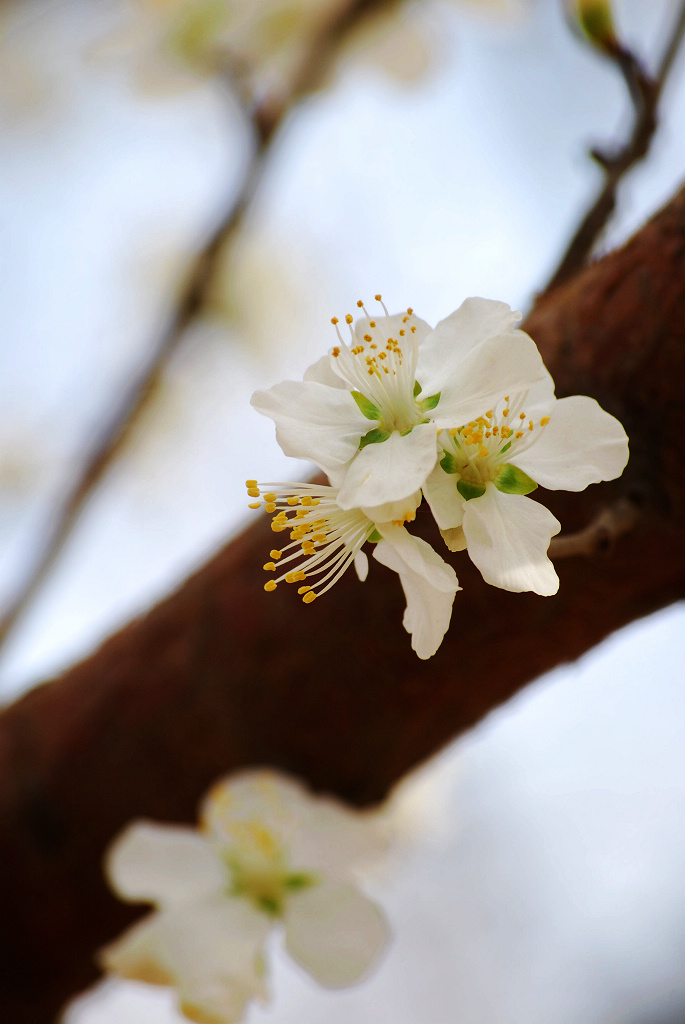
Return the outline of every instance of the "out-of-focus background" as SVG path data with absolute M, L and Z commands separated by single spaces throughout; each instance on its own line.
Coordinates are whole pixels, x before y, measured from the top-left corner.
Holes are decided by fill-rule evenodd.
M 321 90 L 286 119 L 243 231 L 227 253 L 206 314 L 187 334 L 124 452 L 95 494 L 50 578 L 11 638 L 0 666 L 0 698 L 10 700 L 79 657 L 167 591 L 247 521 L 244 478 L 302 479 L 308 468 L 280 455 L 271 426 L 248 407 L 251 390 L 296 375 L 333 343 L 329 321 L 380 290 L 392 309 L 411 305 L 430 323 L 450 313 L 468 294 L 499 298 L 524 311 L 551 271 L 600 178 L 587 146 L 619 138 L 628 118 L 627 98 L 613 68 L 571 34 L 556 0 L 406 2 L 349 45 Z M 685 1019 L 685 825 L 685 671 L 685 611 L 673 607 L 616 635 L 576 664 L 541 679 L 423 770 L 406 800 L 406 840 L 373 886 L 393 922 L 396 938 L 379 971 L 357 989 L 335 995 L 318 989 L 274 948 L 272 1007 L 251 1009 L 249 1021 L 427 1024 L 681 1024 Z M 205 21 L 179 24 L 180 0 L 6 0 L 0 8 L 0 288 L 4 323 L 0 387 L 0 600 L 10 600 L 89 441 L 158 335 L 187 265 L 236 191 L 249 159 L 250 137 L 240 104 L 214 67 L 196 58 L 217 6 L 198 0 Z M 680 57 L 664 99 L 664 121 L 648 162 L 628 179 L 604 247 L 619 243 L 676 190 L 685 169 L 685 61 Z M 110 981 L 72 1005 L 65 1024 L 170 1024 L 179 1020 L 168 992 Z M 615 0 L 621 35 L 653 65 L 677 5 L 669 0 Z M 260 42 L 265 89 L 289 69 L 299 36 L 283 52 Z M 226 0 L 241 40 L 250 39 L 247 13 L 278 7 L 277 0 Z M 287 6 L 306 20 L 336 0 L 302 0 Z

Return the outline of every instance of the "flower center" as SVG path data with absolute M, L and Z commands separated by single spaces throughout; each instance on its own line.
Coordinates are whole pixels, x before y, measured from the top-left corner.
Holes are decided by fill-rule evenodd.
M 288 865 L 286 856 L 273 832 L 257 819 L 230 822 L 229 831 L 233 842 L 223 855 L 230 874 L 230 895 L 247 898 L 257 909 L 274 917 L 282 916 L 287 896 L 317 883 L 317 878 L 312 872 L 292 871 Z
M 262 567 L 268 572 L 274 572 L 288 564 L 291 568 L 264 584 L 265 591 L 274 591 L 280 582 L 297 583 L 307 580 L 311 581 L 297 589 L 305 603 L 310 603 L 333 586 L 346 570 L 364 544 L 374 532 L 375 524 L 359 510 L 341 510 L 336 501 L 337 492 L 336 488 L 303 484 L 271 484 L 259 485 L 255 480 L 246 481 L 249 497 L 263 498 L 265 511 L 273 514 L 272 530 L 277 533 L 289 531 L 290 543 L 281 549 L 271 549 L 271 560 Z M 250 508 L 261 508 L 261 500 L 250 503 Z
M 502 491 L 514 489 L 516 493 L 528 493 L 537 485 L 521 471 L 509 465 L 510 461 L 527 449 L 538 439 L 540 430 L 549 423 L 549 416 L 543 416 L 537 424 L 527 415 L 523 407 L 527 392 L 514 397 L 513 403 L 507 396 L 485 415 L 458 428 L 439 431 L 439 442 L 443 448 L 442 468 L 446 473 L 458 474 L 457 488 L 466 500 L 483 495 L 486 482 L 493 481 Z
M 416 401 L 421 390 L 415 378 L 418 354 L 417 329 L 411 306 L 400 318 L 391 318 L 379 294 L 375 297 L 381 304 L 385 315 L 376 319 L 371 318 L 361 300 L 357 303 L 367 317 L 357 334 L 353 329 L 353 317 L 349 314 L 345 317 L 350 333 L 350 345 L 345 344 L 339 329 L 337 317 L 332 318 L 340 344 L 331 350 L 336 371 L 349 387 L 362 413 L 370 420 L 378 421 L 379 425 L 362 439 L 360 446 L 385 440 L 396 430 L 403 434 L 409 433 L 416 424 L 422 421 L 427 406 L 425 401 Z

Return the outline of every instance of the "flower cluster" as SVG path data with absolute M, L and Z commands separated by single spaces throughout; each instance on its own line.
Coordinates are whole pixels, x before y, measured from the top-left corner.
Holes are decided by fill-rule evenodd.
M 330 588 L 353 561 L 362 580 L 369 566 L 362 548 L 367 540 L 375 544 L 375 558 L 399 573 L 407 601 L 404 623 L 418 656 L 426 659 L 436 652 L 448 627 L 458 582 L 453 571 L 428 544 L 405 529 L 425 497 L 449 550 L 466 549 L 487 583 L 512 591 L 552 595 L 558 590 L 558 579 L 546 552 L 560 524 L 544 506 L 526 496 L 538 487 L 575 490 L 621 475 L 628 458 L 627 436 L 620 423 L 588 396 L 555 399 L 554 384 L 532 339 L 516 326 L 521 316 L 504 303 L 473 297 L 433 329 L 411 310 L 392 316 L 377 295 L 383 313 L 372 318 L 360 301 L 361 318 L 345 317 L 350 339 L 344 340 L 337 318 L 333 318 L 338 343 L 305 373 L 303 381 L 287 381 L 253 395 L 252 406 L 275 421 L 277 438 L 286 455 L 311 460 L 328 475 L 331 486 L 247 483 L 252 506 L 273 514 L 272 530 L 289 534 L 289 544 L 273 550 L 264 570 L 275 575 L 264 586 L 270 592 L 282 581 L 299 584 L 303 602 L 310 603 Z
M 268 996 L 264 950 L 272 928 L 282 926 L 288 953 L 322 985 L 335 989 L 355 982 L 367 971 L 387 943 L 388 929 L 381 910 L 358 889 L 355 871 L 381 854 L 387 842 L 379 818 L 370 813 L 353 812 L 331 798 L 312 796 L 295 780 L 264 769 L 235 775 L 212 788 L 203 806 L 200 830 L 141 821 L 130 824 L 110 848 L 105 868 L 112 888 L 126 900 L 153 903 L 158 908 L 100 953 L 103 967 L 123 978 L 176 987 L 181 1011 L 191 1020 L 205 1024 L 231 1024 L 242 1019 L 247 1004 L 254 999 L 265 1001 Z

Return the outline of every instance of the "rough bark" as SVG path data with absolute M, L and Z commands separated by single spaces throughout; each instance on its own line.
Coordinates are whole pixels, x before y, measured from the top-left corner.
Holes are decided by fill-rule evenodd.
M 685 510 L 681 391 L 685 373 L 685 189 L 624 248 L 594 264 L 565 286 L 545 296 L 525 323 L 557 381 L 557 394 L 588 393 L 623 420 L 631 438 L 632 459 L 622 480 L 577 494 L 549 493 L 542 497 L 568 530 L 582 529 L 604 505 L 627 496 L 642 508 L 638 525 L 603 556 L 559 561 L 560 593 L 554 598 L 510 594 L 484 585 L 464 552 L 453 559 L 464 591 L 457 595 L 452 626 L 437 656 L 425 663 L 415 658 L 401 624 L 403 600 L 397 577 L 374 562 L 364 586 L 350 572 L 326 598 L 305 607 L 290 587 L 266 595 L 261 567 L 274 538 L 264 517 L 222 551 L 164 602 L 108 640 L 94 655 L 59 678 L 30 692 L 0 717 L 0 875 L 2 936 L 0 1019 L 25 1024 L 49 1022 L 67 998 L 94 980 L 93 952 L 135 916 L 109 895 L 101 878 L 101 852 L 129 819 L 142 815 L 169 821 L 193 821 L 198 797 L 215 777 L 243 765 L 274 764 L 361 805 L 379 800 L 405 772 L 478 721 L 537 675 L 584 652 L 612 631 L 684 595 L 685 556 L 682 533 Z M 430 517 L 419 515 L 419 528 L 430 538 Z

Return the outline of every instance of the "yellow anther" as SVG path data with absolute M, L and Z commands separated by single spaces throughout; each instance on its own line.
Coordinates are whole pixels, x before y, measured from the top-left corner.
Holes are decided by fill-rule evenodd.
M 299 588 L 298 589 L 298 594 L 301 595 L 311 590 L 311 586 L 306 585 Z
M 371 342 L 372 340 L 372 336 L 368 334 L 365 334 L 363 337 L 366 342 Z
M 414 326 L 411 327 L 411 332 L 414 333 L 416 332 L 416 327 Z
M 275 563 L 272 561 L 273 562 L 268 562 L 263 565 L 263 569 L 266 571 L 275 571 L 276 567 Z
M 251 509 L 259 509 L 261 506 L 261 502 L 251 502 L 253 503 L 249 503 L 248 507 Z
M 486 415 L 487 418 L 492 418 L 494 414 L 493 410 L 488 410 L 485 415 Z
M 332 353 L 333 357 L 339 357 L 340 353 L 340 349 L 337 346 L 332 349 Z
M 526 416 L 525 412 L 522 411 L 519 415 L 519 419 L 522 420 L 523 420 L 527 417 Z
M 303 554 L 308 556 L 312 555 L 316 553 L 316 549 L 314 545 L 311 541 L 302 541 L 302 548 Z
M 414 314 L 413 313 L 413 309 L 412 307 L 408 307 L 407 312 L 410 315 Z
M 258 481 L 256 480 L 249 479 L 245 481 L 245 484 L 247 488 L 254 488 L 258 486 Z
M 374 320 L 370 320 L 369 322 L 369 326 L 372 328 L 374 328 L 376 327 L 376 323 Z
M 508 417 L 510 411 L 509 408 L 507 408 L 503 410 L 502 414 L 504 417 Z
M 264 590 L 268 592 L 274 591 L 277 587 L 277 583 L 273 580 L 269 580 L 268 582 L 264 584 Z
M 377 344 L 372 342 L 369 347 L 372 349 L 377 349 Z
M 406 335 L 406 331 L 404 329 L 400 329 L 399 334 L 400 336 L 404 336 Z
M 299 504 L 300 500 L 299 496 L 293 495 L 287 497 L 286 501 L 289 506 L 293 506 Z
M 408 316 L 404 316 L 402 320 L 403 323 L 407 323 L 409 319 L 409 317 Z
M 448 432 L 452 437 L 456 436 L 458 432 L 458 428 L 450 428 Z
M 248 496 L 256 498 L 260 497 L 260 491 L 255 487 L 250 487 L 247 492 Z
M 499 427 L 495 425 L 492 429 L 492 432 L 494 436 L 498 436 L 499 434 Z
M 359 300 L 357 301 L 357 305 L 359 308 L 363 308 L 364 302 L 363 304 L 363 300 Z
M 349 325 L 353 323 L 353 318 L 351 314 L 346 314 L 345 319 L 346 323 Z
M 274 519 L 271 525 L 272 532 L 282 532 L 287 529 L 287 525 L 281 523 Z
M 373 367 L 369 367 L 368 371 L 369 375 L 374 375 L 375 370 L 374 369 Z
M 313 535 L 312 539 L 315 543 L 319 543 L 319 544 L 327 542 L 327 536 L 325 532 L 320 532 Z
M 543 416 L 540 421 L 540 426 L 542 427 L 546 426 L 549 422 L 551 417 L 547 416 Z
M 302 509 L 297 509 L 295 512 L 295 519 L 300 519 L 304 517 L 308 514 L 307 510 L 300 508 Z
M 276 560 L 280 559 L 282 555 L 282 551 L 281 551 L 277 549 L 271 549 L 270 554 L 271 558 Z
M 381 301 L 382 296 L 380 295 L 382 294 L 376 294 L 374 297 L 376 301 Z
M 468 425 L 469 427 L 474 428 L 477 426 L 477 422 L 476 421 L 472 421 L 468 423 Z
M 510 400 L 509 396 L 505 396 L 504 399 L 504 401 L 508 403 Z
M 534 425 L 532 420 L 530 420 L 528 426 L 528 430 L 531 431 L 534 429 Z
M 298 581 L 298 573 L 294 571 L 287 574 L 286 573 L 285 580 L 286 583 L 291 584 Z
M 303 599 L 302 597 L 303 602 L 308 604 L 313 602 L 317 596 L 314 591 L 310 590 L 304 594 Z
M 479 459 L 483 459 L 488 455 L 491 453 L 486 449 L 488 448 L 481 448 L 481 449 L 478 453 L 478 457 Z
M 275 512 L 277 507 L 275 503 L 271 502 L 267 502 L 269 503 L 265 503 L 265 511 L 270 514 Z
M 311 504 L 313 506 L 318 506 L 320 503 L 320 499 L 312 498 L 310 502 L 307 504 Z
M 385 373 L 388 374 L 389 374 L 390 371 L 389 370 L 387 367 L 383 366 L 382 368 Z
M 304 495 L 301 499 L 301 505 L 308 507 L 314 504 L 315 500 L 309 495 Z
M 491 433 L 490 431 L 486 431 L 485 436 L 486 438 L 490 438 L 491 437 Z
M 519 439 L 523 436 L 523 432 L 519 431 L 517 431 L 515 435 L 516 440 L 517 439 Z
M 333 325 L 337 325 L 339 321 L 337 317 L 333 317 L 331 318 L 331 322 Z

